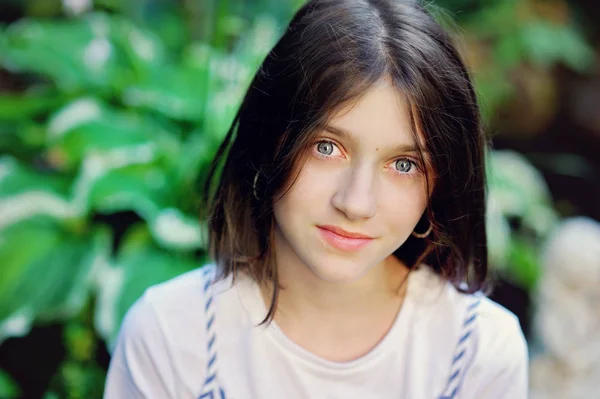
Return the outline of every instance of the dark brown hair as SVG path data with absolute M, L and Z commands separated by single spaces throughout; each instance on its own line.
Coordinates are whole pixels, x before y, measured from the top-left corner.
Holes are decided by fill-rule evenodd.
M 388 79 L 407 98 L 414 135 L 421 134 L 426 138 L 420 152 L 427 153 L 430 160 L 430 172 L 435 182 L 427 210 L 415 230 L 424 231 L 432 223 L 433 231 L 427 239 L 409 238 L 394 254 L 411 268 L 423 261 L 462 291 L 471 292 L 483 289 L 487 274 L 487 256 L 485 222 L 485 177 L 484 156 L 486 144 L 475 92 L 467 71 L 450 37 L 426 8 L 417 1 L 403 0 L 313 0 L 304 5 L 295 15 L 281 38 L 266 57 L 251 83 L 229 130 L 217 153 L 205 183 L 204 200 L 209 230 L 209 254 L 218 267 L 222 278 L 246 271 L 259 283 L 271 282 L 275 288 L 267 319 L 271 320 L 276 307 L 278 291 L 276 267 L 273 263 L 272 242 L 274 223 L 272 205 L 293 183 L 307 146 L 336 110 L 359 96 L 379 80 Z M 254 197 L 253 182 L 258 172 L 256 190 L 259 200 Z

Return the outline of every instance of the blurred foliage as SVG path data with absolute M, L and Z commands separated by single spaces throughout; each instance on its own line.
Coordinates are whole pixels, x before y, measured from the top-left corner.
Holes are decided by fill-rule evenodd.
M 158 1 L 121 2 L 113 0 L 9 1 L 4 4 L 28 15 L 0 28 L 0 85 L 0 260 L 0 344 L 5 338 L 26 335 L 34 324 L 63 322 L 67 354 L 51 381 L 45 398 L 99 398 L 105 373 L 94 357 L 99 345 L 113 346 L 122 316 L 145 288 L 196 267 L 206 261 L 203 240 L 203 221 L 197 220 L 198 181 L 230 123 L 252 75 L 301 1 Z M 563 1 L 437 1 L 451 13 L 435 10 L 443 21 L 455 20 L 461 27 L 465 54 L 473 70 L 488 122 L 519 90 L 510 77 L 525 66 L 535 74 L 558 63 L 583 71 L 591 62 L 592 54 Z M 538 172 L 519 154 L 491 152 L 489 230 L 491 263 L 526 289 L 535 285 L 539 271 L 536 249 L 556 218 L 547 188 Z M 0 370 L 0 397 L 17 396 L 20 388 Z
M 0 371 L 0 397 L 5 398 L 17 398 L 20 394 L 20 390 L 12 379 L 8 374 L 1 370 Z

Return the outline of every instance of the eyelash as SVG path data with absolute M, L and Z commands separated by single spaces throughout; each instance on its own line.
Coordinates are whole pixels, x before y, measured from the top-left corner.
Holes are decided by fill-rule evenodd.
M 395 170 L 395 172 L 402 176 L 409 177 L 413 177 L 421 173 L 421 169 L 416 161 L 412 160 L 411 158 L 405 157 L 399 157 L 392 161 L 392 165 L 401 160 L 406 160 L 410 162 L 415 169 L 415 172 L 402 173 L 402 172 Z M 328 143 L 339 149 L 339 146 L 334 141 L 328 140 L 319 140 L 313 144 L 312 148 L 313 154 L 322 159 L 328 159 L 333 157 L 330 155 L 325 155 L 318 152 L 317 147 L 320 144 L 324 143 Z

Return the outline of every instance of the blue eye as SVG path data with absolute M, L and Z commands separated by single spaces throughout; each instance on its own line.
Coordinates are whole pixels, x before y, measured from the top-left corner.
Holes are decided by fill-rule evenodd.
M 322 141 L 317 144 L 317 150 L 320 154 L 325 155 L 330 155 L 332 154 L 334 150 L 334 145 L 330 142 L 326 141 Z
M 410 161 L 411 160 L 404 158 L 400 158 L 402 159 L 398 159 L 395 163 L 396 170 L 403 173 L 409 173 L 411 170 L 413 166 L 414 162 Z

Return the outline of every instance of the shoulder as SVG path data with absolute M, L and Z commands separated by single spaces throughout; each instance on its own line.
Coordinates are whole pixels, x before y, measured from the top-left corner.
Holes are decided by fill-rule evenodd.
M 472 330 L 472 337 L 476 340 L 477 350 L 476 361 L 485 365 L 489 369 L 506 367 L 512 364 L 526 361 L 527 355 L 527 344 L 518 319 L 516 315 L 498 303 L 489 298 L 480 292 L 469 294 L 461 292 L 449 282 L 444 281 L 441 297 L 446 301 L 447 311 L 455 315 L 453 322 L 464 333 Z
M 153 308 L 160 314 L 169 314 L 189 311 L 191 303 L 197 305 L 203 302 L 210 287 L 207 285 L 213 281 L 215 274 L 215 269 L 214 265 L 207 265 L 185 273 L 159 284 L 147 288 L 140 300 L 142 304 Z
M 215 265 L 210 264 L 185 273 L 159 284 L 154 285 L 146 289 L 144 293 L 129 310 L 123 322 L 122 334 L 147 340 L 155 338 L 152 334 L 160 332 L 163 338 L 168 344 L 178 346 L 189 344 L 196 346 L 200 343 L 205 335 L 207 314 L 214 290 L 216 271 Z M 153 325 L 157 327 L 155 329 L 149 328 Z
M 423 317 L 437 318 L 448 327 L 452 326 L 457 332 L 463 329 L 466 319 L 474 315 L 472 326 L 482 346 L 486 346 L 481 351 L 491 351 L 499 345 L 508 345 L 515 351 L 522 351 L 525 340 L 517 317 L 509 310 L 480 293 L 469 294 L 461 292 L 449 282 L 442 277 L 436 274 L 426 265 L 417 270 L 410 283 L 411 297 L 421 305 L 419 310 L 423 313 Z
M 514 314 L 499 304 L 484 296 L 462 294 L 474 307 L 472 314 L 467 311 L 467 319 L 472 318 L 472 335 L 471 339 L 474 352 L 469 362 L 465 364 L 467 371 L 462 389 L 464 398 L 527 398 L 528 384 L 528 347 L 518 319 Z
M 159 330 L 164 334 L 176 329 L 180 326 L 188 329 L 195 327 L 200 327 L 200 323 L 196 326 L 195 320 L 202 321 L 203 314 L 199 311 L 206 300 L 207 290 L 206 282 L 211 281 L 214 274 L 214 266 L 208 265 L 185 273 L 161 283 L 148 287 L 128 310 L 123 320 L 119 335 L 132 336 L 140 338 Z M 149 328 L 154 325 L 157 329 Z
M 518 318 L 511 312 L 502 306 L 488 298 L 483 297 L 479 306 L 478 313 L 478 321 L 477 325 L 479 340 L 479 351 L 487 364 L 497 364 L 498 366 L 524 360 L 527 354 L 527 345 Z
M 194 392 L 198 389 L 196 379 L 204 373 L 205 358 L 206 326 L 204 310 L 206 301 L 206 284 L 214 275 L 214 267 L 204 266 L 148 288 L 144 293 L 128 310 L 121 325 L 116 345 L 113 351 L 106 386 L 108 397 L 122 397 L 128 391 L 128 397 L 146 396 L 151 397 L 178 397 L 184 392 Z
M 425 322 L 428 329 L 429 345 L 433 345 L 438 355 L 449 359 L 450 377 L 458 368 L 460 377 L 448 380 L 448 386 L 454 387 L 461 384 L 462 398 L 525 398 L 527 389 L 528 361 L 528 350 L 526 341 L 517 317 L 504 307 L 480 293 L 468 294 L 461 292 L 449 282 L 426 267 L 422 267 L 411 281 L 413 285 L 411 295 L 413 301 L 418 301 L 419 308 L 418 317 Z

